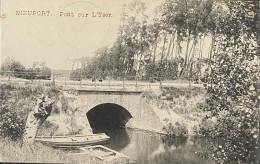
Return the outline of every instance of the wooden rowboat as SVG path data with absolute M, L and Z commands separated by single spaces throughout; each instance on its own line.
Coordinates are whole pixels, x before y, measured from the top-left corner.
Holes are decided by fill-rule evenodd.
M 83 135 L 65 136 L 37 136 L 35 140 L 39 142 L 50 144 L 53 147 L 76 147 L 88 145 L 94 145 L 102 143 L 110 139 L 111 138 L 104 133 L 98 133 L 100 134 Z
M 121 153 L 106 147 L 101 145 L 97 145 L 95 146 L 83 147 L 79 148 L 77 152 L 68 154 L 72 156 L 74 156 L 78 158 L 80 155 L 85 156 L 86 154 L 89 155 L 96 157 L 97 159 L 103 163 L 108 164 L 118 164 L 118 163 L 122 164 L 126 164 L 130 163 L 130 158 L 127 156 Z

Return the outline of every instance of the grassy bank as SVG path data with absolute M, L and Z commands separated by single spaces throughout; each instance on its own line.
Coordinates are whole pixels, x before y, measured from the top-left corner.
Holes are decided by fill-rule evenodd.
M 58 163 L 64 163 L 75 162 L 73 161 L 67 157 L 65 153 L 59 150 L 55 150 L 48 146 L 43 145 L 39 143 L 35 143 L 34 145 L 27 145 L 22 146 L 22 143 L 18 141 L 15 142 L 9 139 L 5 138 L 0 140 L 2 160 L 8 162 L 19 162 L 23 163 L 24 162 L 37 163 L 41 162 L 42 163 L 53 163 L 51 162 Z
M 53 85 L 47 84 L 34 84 L 12 83 L 0 83 L 0 101 L 1 105 L 0 110 L 0 135 L 3 137 L 9 137 L 14 140 L 19 139 L 22 137 L 24 130 L 27 117 L 29 113 L 33 110 L 37 103 L 37 100 L 41 98 L 43 95 L 47 96 L 53 100 L 58 100 L 61 93 L 61 89 Z M 57 108 L 56 103 L 53 107 L 52 113 L 57 113 Z
M 18 141 L 15 142 L 9 139 L 5 138 L 6 139 L 0 139 L 1 154 L 0 155 L 1 158 L 0 161 L 5 162 L 27 163 L 100 163 L 96 158 L 91 156 L 85 155 L 84 157 L 80 156 L 76 158 L 72 156 L 69 156 L 68 153 L 58 149 L 54 149 L 49 146 L 44 145 L 40 143 L 36 143 L 33 145 L 22 145 L 22 143 Z
M 34 143 L 34 145 L 23 145 L 21 142 L 22 137 L 24 132 L 26 120 L 29 112 L 33 110 L 37 102 L 37 99 L 41 98 L 43 94 L 56 101 L 61 103 L 54 103 L 51 116 L 55 117 L 61 113 L 67 113 L 69 109 L 68 103 L 62 93 L 62 89 L 54 85 L 46 84 L 34 84 L 12 83 L 0 83 L 0 128 L 0 161 L 10 162 L 33 163 L 100 163 L 97 159 L 89 155 L 78 157 L 68 156 L 68 153 L 61 150 L 51 148 L 50 146 L 44 145 L 40 143 Z M 48 121 L 41 127 L 43 134 L 44 135 L 51 131 L 56 132 L 60 128 Z
M 161 120 L 164 124 L 164 132 L 172 136 L 185 136 L 196 135 L 200 134 L 200 133 L 204 123 L 203 119 L 207 113 L 203 112 L 201 108 L 205 103 L 206 96 L 204 88 L 194 87 L 177 88 L 175 87 L 161 87 L 159 91 L 151 91 L 145 92 L 141 95 L 146 98 L 148 102 L 153 108 Z

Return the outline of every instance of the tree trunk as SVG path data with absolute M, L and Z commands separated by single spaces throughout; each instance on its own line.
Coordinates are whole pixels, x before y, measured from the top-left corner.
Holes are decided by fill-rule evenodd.
M 191 68 L 189 68 L 190 70 L 190 80 L 192 78 L 192 74 L 194 61 L 194 57 L 196 52 L 195 49 L 196 51 L 196 43 L 198 42 L 195 41 L 193 48 L 194 46 L 193 51 L 191 58 L 190 58 L 188 66 Z M 195 38 L 195 40 L 196 40 L 196 39 Z
M 201 59 L 202 58 L 202 54 L 204 46 L 204 43 L 206 35 L 204 35 L 202 41 L 202 45 L 200 47 L 200 53 L 199 58 Z
M 174 49 L 176 45 L 174 41 L 175 41 L 175 36 L 176 38 L 175 34 L 176 35 L 174 32 L 174 37 L 172 45 L 173 45 L 172 48 L 170 55 L 172 60 L 174 57 L 173 55 Z M 177 43 L 177 40 L 176 41 Z
M 176 57 L 180 57 L 181 45 L 180 44 L 182 43 L 180 43 L 178 35 L 177 34 L 176 43 L 176 53 L 175 57 L 178 58 Z
M 213 48 L 215 40 L 215 32 L 213 31 L 212 41 L 211 46 L 209 57 L 209 63 L 208 67 L 210 68 L 211 66 L 212 56 L 213 52 Z
M 196 45 L 196 40 L 195 37 L 191 48 L 188 55 L 187 60 L 187 64 L 185 65 L 189 66 L 191 58 L 193 57 L 195 51 Z
M 202 54 L 204 46 L 204 41 L 206 36 L 204 33 L 204 36 L 202 40 L 202 46 L 200 43 L 200 50 L 199 59 L 202 59 Z M 201 64 L 201 60 L 199 63 L 198 74 L 199 72 L 199 84 L 201 80 L 201 76 L 202 74 L 201 69 L 202 65 Z
M 168 50 L 166 57 L 166 59 L 167 61 L 170 54 L 172 44 L 174 47 L 175 33 L 174 31 L 171 36 L 169 37 L 171 37 L 169 45 Z
M 155 63 L 155 59 L 157 47 L 158 43 L 157 44 L 158 40 L 158 35 L 156 38 L 154 50 L 153 59 L 153 63 Z
M 52 104 L 53 106 L 54 101 L 48 98 L 43 96 L 43 98 L 38 100 L 36 105 L 33 111 L 30 112 L 27 118 L 26 124 L 25 131 L 23 138 L 23 143 L 26 144 L 33 144 L 35 140 L 35 138 L 37 134 L 38 129 L 51 113 L 52 109 Z
M 163 61 L 165 49 L 165 46 L 167 38 L 167 32 L 165 35 L 163 46 L 162 52 L 161 56 L 162 54 L 161 59 L 161 63 Z
M 184 64 L 180 73 L 180 76 L 182 76 L 186 67 L 188 58 L 188 49 L 190 41 L 191 40 L 190 37 L 191 34 L 189 30 L 189 32 L 188 39 L 186 47 L 186 51 L 185 56 Z

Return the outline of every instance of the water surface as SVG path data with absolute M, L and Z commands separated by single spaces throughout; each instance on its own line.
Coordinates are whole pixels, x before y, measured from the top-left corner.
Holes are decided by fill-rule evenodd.
M 206 157 L 197 155 L 195 152 L 206 152 L 209 145 L 206 138 L 199 138 L 195 139 L 187 138 L 174 138 L 148 132 L 130 129 L 120 128 L 100 128 L 93 131 L 96 133 L 105 132 L 110 138 L 109 142 L 103 146 L 105 146 L 120 152 L 128 156 L 133 160 L 134 160 L 138 163 L 165 164 L 201 164 L 210 164 L 215 163 Z

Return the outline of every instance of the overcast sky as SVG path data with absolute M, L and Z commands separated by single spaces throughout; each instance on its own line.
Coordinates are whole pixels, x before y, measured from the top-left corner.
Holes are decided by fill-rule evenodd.
M 122 10 L 122 4 L 129 3 L 129 1 L 123 0 L 88 0 L 84 1 L 68 0 L 4 0 L 2 3 L 2 13 L 7 16 L 1 21 L 2 29 L 1 56 L 1 62 L 8 56 L 13 57 L 28 66 L 29 66 L 35 61 L 40 62 L 45 61 L 50 68 L 55 69 L 71 69 L 71 66 L 65 61 L 75 58 L 86 56 L 91 56 L 95 50 L 104 46 L 109 46 L 114 44 L 117 34 L 117 30 L 120 24 L 120 14 Z M 151 17 L 155 7 L 159 5 L 161 0 L 145 0 L 147 8 L 147 14 Z M 102 12 L 111 14 L 112 17 L 92 17 L 92 12 Z M 73 13 L 75 17 L 68 17 L 60 16 L 61 12 L 66 12 Z M 22 15 L 16 15 L 19 14 L 28 14 L 28 11 L 43 11 L 45 12 L 34 13 L 34 16 Z M 85 13 L 89 14 L 87 18 L 78 17 L 78 13 Z M 49 16 L 36 16 L 37 14 L 42 15 L 51 15 Z

